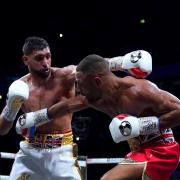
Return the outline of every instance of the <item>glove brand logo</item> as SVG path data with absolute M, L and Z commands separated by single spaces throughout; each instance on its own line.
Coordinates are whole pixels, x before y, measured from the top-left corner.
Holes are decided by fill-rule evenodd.
M 131 134 L 132 128 L 129 122 L 127 121 L 123 121 L 119 127 L 120 131 L 123 136 L 129 136 Z
M 18 120 L 20 125 L 23 126 L 24 126 L 24 125 L 26 121 L 25 115 L 21 115 Z
M 141 60 L 141 55 L 142 57 L 141 52 L 142 51 L 136 51 L 131 54 L 131 59 L 129 60 L 133 63 L 136 63 L 140 58 Z

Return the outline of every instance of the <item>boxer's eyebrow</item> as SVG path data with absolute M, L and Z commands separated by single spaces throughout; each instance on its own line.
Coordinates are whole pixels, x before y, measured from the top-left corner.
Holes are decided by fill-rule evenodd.
M 34 56 L 34 59 L 38 61 L 40 61 L 44 59 L 45 56 L 48 60 L 51 56 L 51 53 L 47 53 L 45 54 L 38 54 Z

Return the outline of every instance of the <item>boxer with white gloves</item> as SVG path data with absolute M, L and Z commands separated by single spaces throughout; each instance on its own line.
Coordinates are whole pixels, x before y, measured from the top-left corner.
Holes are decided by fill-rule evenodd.
M 104 61 L 104 58 L 94 54 L 86 57 L 80 62 L 76 69 L 76 77 L 77 87 L 79 88 L 79 92 L 86 97 L 90 107 L 94 108 L 103 112 L 110 116 L 110 119 L 114 118 L 110 124 L 110 130 L 114 141 L 118 143 L 118 142 L 127 140 L 130 148 L 131 152 L 126 155 L 123 161 L 122 161 L 106 173 L 100 178 L 101 180 L 118 179 L 170 179 L 170 177 L 177 167 L 179 163 L 179 145 L 175 140 L 171 128 L 180 125 L 179 116 L 180 118 L 180 100 L 176 97 L 166 91 L 160 89 L 155 85 L 149 81 L 144 79 L 139 79 L 129 76 L 121 78 L 116 76 L 110 71 L 108 62 Z M 99 123 L 102 123 L 100 118 Z M 126 66 L 129 68 L 132 66 Z
M 6 120 L 9 121 L 14 121 L 19 110 L 20 110 L 22 103 L 28 99 L 29 95 L 29 88 L 27 84 L 21 80 L 15 80 L 10 86 L 8 90 L 6 105 L 2 112 L 1 116 Z
M 124 56 L 120 56 L 112 58 L 104 58 L 109 61 L 110 70 L 112 71 L 127 70 L 129 73 L 137 78 L 144 78 L 148 76 L 152 71 L 152 57 L 149 52 L 148 52 L 144 50 L 138 50 L 125 54 Z
M 150 134 L 159 132 L 159 119 L 155 116 L 145 117 L 137 118 L 137 117 L 124 114 L 121 114 L 112 119 L 112 120 L 109 126 L 110 132 L 114 142 L 119 143 L 119 142 L 128 140 L 128 139 L 136 137 L 140 135 L 148 135 Z
M 72 112 L 62 112 L 62 116 L 53 119 L 53 121 L 49 121 L 45 124 L 40 124 L 46 121 L 47 116 L 42 116 L 42 114 L 47 114 L 45 107 L 50 107 L 57 102 L 61 102 L 62 104 L 66 104 L 65 100 L 74 98 L 74 105 L 76 102 L 74 81 L 75 83 L 75 73 L 73 73 L 76 68 L 73 64 L 62 68 L 51 66 L 51 53 L 49 45 L 47 41 L 40 37 L 33 36 L 26 38 L 22 48 L 23 52 L 22 60 L 29 71 L 27 74 L 20 78 L 27 83 L 29 87 L 29 97 L 25 103 L 24 102 L 21 108 L 23 113 L 27 113 L 25 119 L 23 115 L 18 121 L 19 125 L 24 128 L 26 124 L 27 127 L 34 126 L 30 128 L 23 129 L 22 136 L 26 139 L 20 142 L 20 149 L 15 158 L 10 175 L 9 180 L 19 179 L 23 179 L 26 177 L 29 179 L 50 179 L 52 180 L 61 179 L 82 180 L 82 176 L 77 163 L 77 147 L 73 141 L 73 134 L 71 126 Z M 31 111 L 37 112 L 38 116 L 38 120 L 34 121 L 26 121 L 26 118 L 33 117 L 33 113 L 28 114 Z M 80 106 L 78 103 L 78 108 L 84 108 L 84 105 Z

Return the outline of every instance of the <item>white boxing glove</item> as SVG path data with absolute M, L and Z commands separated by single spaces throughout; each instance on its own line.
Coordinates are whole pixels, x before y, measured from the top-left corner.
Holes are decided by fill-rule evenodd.
M 124 56 L 120 56 L 108 59 L 106 58 L 104 59 L 107 59 L 109 63 L 110 69 L 111 71 L 128 70 L 129 73 L 134 76 L 138 78 L 144 78 L 152 72 L 152 56 L 147 51 L 143 50 L 138 50 L 125 54 Z
M 10 86 L 8 90 L 7 98 L 6 103 L 6 105 L 1 114 L 1 115 L 5 120 L 10 121 L 14 121 L 19 110 L 23 102 L 27 100 L 29 96 L 29 88 L 27 84 L 24 81 L 20 80 L 15 80 Z
M 122 68 L 124 69 L 139 68 L 141 71 L 149 73 L 152 72 L 152 59 L 151 55 L 147 51 L 141 50 L 136 50 L 138 51 L 134 51 L 129 53 L 125 55 L 124 55 L 122 64 Z
M 123 141 L 136 137 L 140 135 L 146 135 L 159 132 L 159 119 L 156 117 L 155 116 L 145 117 L 138 118 L 134 116 L 130 116 L 125 114 L 121 114 L 112 119 L 112 120 L 109 126 L 110 132 L 114 142 L 118 143 L 122 141 Z
M 50 120 L 48 116 L 47 109 L 46 107 L 45 109 L 43 109 L 33 112 L 26 113 L 20 116 L 18 119 L 16 123 L 16 131 L 18 134 L 22 134 L 23 130 L 24 129 L 25 129 L 35 126 L 37 127 L 50 121 Z

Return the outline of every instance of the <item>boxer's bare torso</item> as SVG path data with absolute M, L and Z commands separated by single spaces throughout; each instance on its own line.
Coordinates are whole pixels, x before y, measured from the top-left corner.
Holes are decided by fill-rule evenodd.
M 165 112 L 169 112 L 173 109 L 180 108 L 180 102 L 177 98 L 165 91 L 163 91 L 159 89 L 153 85 L 149 81 L 143 80 L 138 80 L 131 77 L 125 77 L 127 78 L 120 79 L 119 83 L 117 84 L 116 88 L 111 88 L 114 89 L 111 97 L 109 94 L 109 98 L 105 97 L 103 100 L 103 98 L 95 103 L 92 104 L 92 106 L 99 110 L 104 112 L 112 117 L 112 118 L 122 113 L 124 114 L 128 114 L 133 115 L 138 117 L 155 116 L 159 117 L 165 113 Z M 130 146 L 131 151 L 135 152 L 140 150 L 141 144 L 142 143 L 141 139 L 144 139 L 143 135 L 142 137 L 133 138 L 128 140 L 129 148 Z M 177 122 L 174 118 L 174 126 L 177 126 Z M 167 116 L 171 116 L 171 114 L 167 114 L 169 115 L 164 115 L 164 119 Z M 158 134 L 154 134 L 154 139 L 157 135 Z M 166 124 L 166 121 L 163 123 Z M 148 140 L 148 137 L 145 138 Z
M 111 92 L 108 94 L 107 92 L 100 100 L 96 102 L 91 104 L 91 106 L 99 110 L 104 112 L 110 116 L 113 117 L 121 113 L 133 115 L 138 117 L 147 116 L 150 114 L 153 116 L 159 116 L 165 113 L 166 112 L 170 111 L 174 108 L 180 107 L 180 100 L 171 94 L 158 88 L 153 84 L 149 81 L 140 79 L 136 79 L 132 77 L 126 77 L 124 78 L 116 79 L 116 84 L 115 86 L 111 88 Z
M 28 100 L 23 104 L 22 109 L 25 113 L 27 112 L 36 111 L 40 109 L 49 107 L 58 102 L 63 100 L 65 98 L 70 98 L 75 96 L 74 78 L 74 74 L 73 71 L 75 68 L 75 66 L 66 66 L 68 67 L 60 68 L 51 68 L 51 72 L 49 76 L 45 79 L 38 79 L 32 78 L 31 74 L 29 74 L 20 79 L 24 81 L 28 84 L 30 92 Z M 63 116 L 59 118 L 56 118 L 52 121 L 37 128 L 37 132 L 42 133 L 64 133 L 70 130 L 71 130 L 71 125 L 72 113 L 68 113 Z

